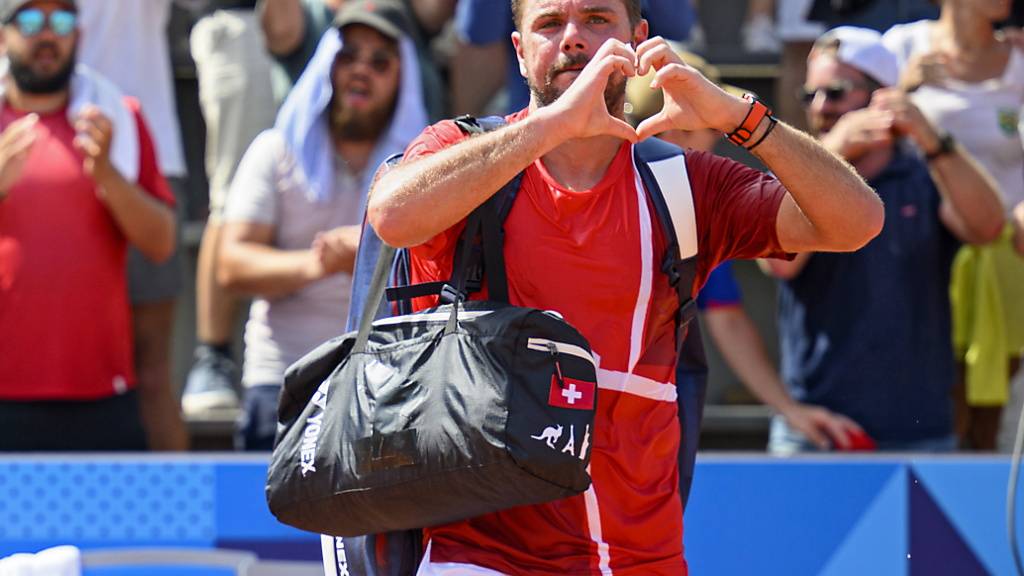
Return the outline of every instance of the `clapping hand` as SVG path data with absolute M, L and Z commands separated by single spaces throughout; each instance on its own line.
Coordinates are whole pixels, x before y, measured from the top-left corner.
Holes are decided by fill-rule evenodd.
M 0 133 L 0 199 L 5 197 L 21 175 L 30 151 L 36 139 L 34 128 L 38 122 L 38 116 L 34 114 L 30 114 L 12 123 Z

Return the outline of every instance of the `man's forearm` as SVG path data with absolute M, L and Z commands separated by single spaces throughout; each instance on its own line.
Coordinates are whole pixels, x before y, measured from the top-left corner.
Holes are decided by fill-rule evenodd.
M 541 111 L 526 119 L 490 133 L 474 137 L 431 155 L 397 167 L 384 174 L 372 188 L 368 209 L 369 221 L 384 242 L 395 247 L 415 246 L 426 241 L 460 221 L 534 161 L 555 147 L 559 142 L 548 126 L 548 116 Z
M 164 261 L 173 254 L 176 241 L 176 219 L 172 209 L 148 194 L 136 185 L 125 180 L 115 169 L 97 181 L 98 193 L 129 243 L 133 245 L 147 258 L 156 262 Z
M 788 190 L 790 197 L 784 200 L 780 209 L 778 231 L 781 247 L 788 252 L 829 251 L 850 251 L 858 249 L 879 233 L 884 221 L 884 209 L 877 195 L 847 162 L 825 149 L 809 136 L 781 122 L 776 128 L 753 152 L 775 175 Z
M 272 54 L 278 56 L 286 56 L 295 52 L 299 45 L 305 32 L 306 20 L 300 0 L 261 0 L 258 6 L 258 11 L 267 49 Z
M 705 320 L 716 345 L 728 364 L 751 393 L 761 401 L 779 412 L 788 409 L 794 402 L 782 383 L 775 368 L 768 357 L 763 341 L 749 317 L 741 308 L 728 308 L 708 311 L 705 315 Z
M 217 269 L 217 279 L 220 284 L 230 291 L 248 295 L 255 295 L 271 298 L 289 295 L 303 288 L 317 279 L 314 268 L 314 258 L 310 250 L 296 250 L 288 251 L 253 242 L 226 242 L 221 248 Z

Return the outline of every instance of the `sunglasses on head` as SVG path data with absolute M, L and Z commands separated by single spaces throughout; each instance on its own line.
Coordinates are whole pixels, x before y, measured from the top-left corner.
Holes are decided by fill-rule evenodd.
M 824 92 L 826 101 L 833 102 L 839 101 L 843 99 L 851 92 L 858 89 L 867 89 L 867 86 L 863 84 L 858 84 L 848 81 L 837 81 L 825 86 L 814 88 L 806 86 L 799 88 L 797 96 L 804 105 L 810 105 L 820 92 Z
M 338 53 L 336 57 L 336 63 L 341 66 L 346 67 L 350 67 L 358 62 L 366 63 L 376 74 L 385 74 L 390 70 L 397 58 L 393 52 L 383 49 L 373 50 L 366 59 L 362 58 L 362 53 L 359 49 L 348 47 L 343 47 Z
M 39 8 L 28 8 L 18 12 L 11 21 L 23 36 L 29 37 L 37 35 L 47 26 L 57 36 L 67 36 L 75 30 L 77 23 L 77 13 L 67 10 L 56 10 L 48 14 Z

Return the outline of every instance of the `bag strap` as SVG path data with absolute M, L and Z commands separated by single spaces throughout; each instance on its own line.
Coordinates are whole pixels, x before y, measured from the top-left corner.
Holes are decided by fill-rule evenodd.
M 680 421 L 682 436 L 679 453 L 680 496 L 685 510 L 693 479 L 707 385 L 707 364 L 698 322 L 690 323 L 696 314 L 696 304 L 691 295 L 696 273 L 696 256 L 698 250 L 694 204 L 682 150 L 665 142 L 651 138 L 635 146 L 638 170 L 667 237 L 667 247 L 663 258 L 662 269 L 677 292 L 680 304 L 676 320 L 676 337 L 677 355 L 676 378 Z
M 677 342 L 677 353 L 681 350 L 687 325 L 695 317 L 697 308 L 692 293 L 696 270 L 695 261 L 698 249 L 695 208 L 687 171 L 684 152 L 680 148 L 656 138 L 650 138 L 634 146 L 637 167 L 662 228 L 666 236 L 666 249 L 662 259 L 661 269 L 668 277 L 670 285 L 676 290 L 680 305 L 676 320 Z
M 481 289 L 487 267 L 492 271 L 488 276 L 489 300 L 508 303 L 508 293 L 503 254 L 504 235 L 503 224 L 517 195 L 522 179 L 520 172 L 473 212 L 480 214 L 481 228 L 475 232 L 470 230 L 468 218 L 466 227 L 459 239 L 453 262 L 453 276 L 446 282 L 442 281 L 416 284 L 408 284 L 408 275 L 399 270 L 392 274 L 398 285 L 386 289 L 387 301 L 399 302 L 399 310 L 409 311 L 408 303 L 413 298 L 436 295 L 440 296 L 441 303 L 453 303 L 457 300 L 465 300 L 469 295 Z M 453 122 L 467 135 L 476 135 L 495 130 L 508 125 L 504 117 L 494 116 L 479 118 L 466 115 L 455 118 Z M 408 266 L 408 253 L 401 250 L 396 261 L 396 267 Z M 456 277 L 461 281 L 461 288 L 457 287 Z M 468 241 L 468 248 L 461 248 Z

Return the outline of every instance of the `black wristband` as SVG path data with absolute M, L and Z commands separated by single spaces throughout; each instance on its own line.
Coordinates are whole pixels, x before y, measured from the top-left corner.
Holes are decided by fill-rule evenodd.
M 939 136 L 939 145 L 936 150 L 926 154 L 925 158 L 928 163 L 936 159 L 954 152 L 955 150 L 956 141 L 950 133 L 946 132 Z

